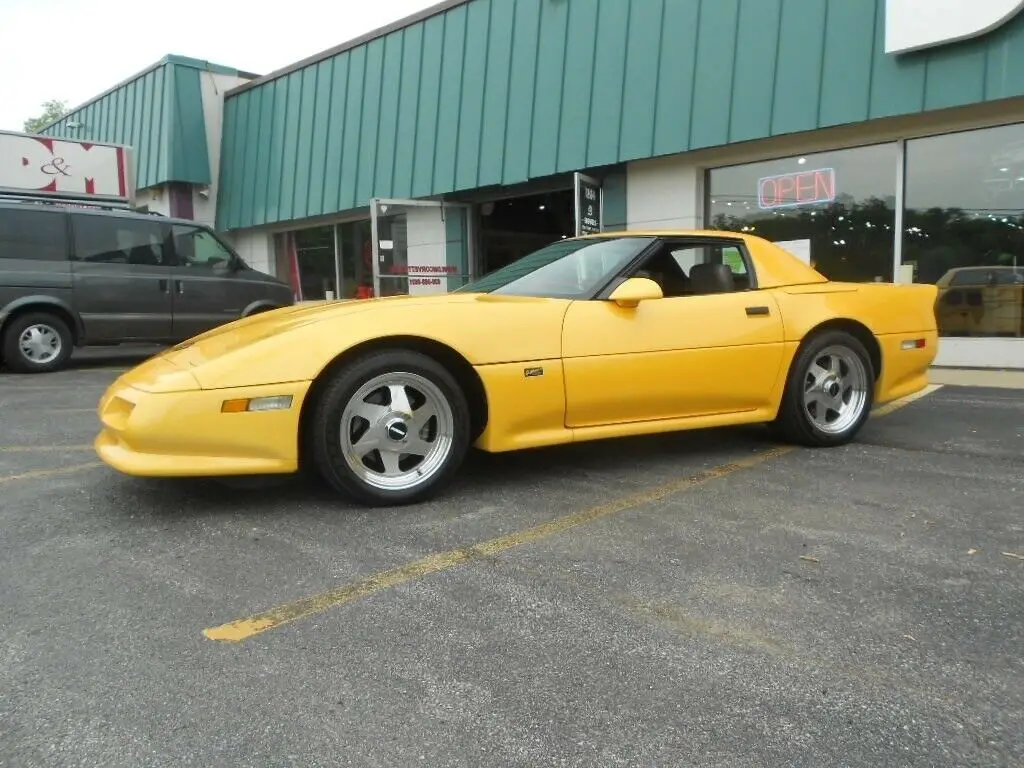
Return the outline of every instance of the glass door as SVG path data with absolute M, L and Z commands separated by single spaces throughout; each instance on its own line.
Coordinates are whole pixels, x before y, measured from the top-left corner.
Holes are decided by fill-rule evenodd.
M 420 295 L 449 292 L 472 280 L 470 245 L 471 218 L 468 205 L 438 201 L 375 199 L 371 201 L 371 220 L 373 287 L 375 296 Z

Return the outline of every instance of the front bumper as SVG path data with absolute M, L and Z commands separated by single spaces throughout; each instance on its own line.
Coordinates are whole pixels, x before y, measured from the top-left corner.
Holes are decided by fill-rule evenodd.
M 297 471 L 300 411 L 311 381 L 226 389 L 171 392 L 146 392 L 121 378 L 109 388 L 99 403 L 98 412 L 102 427 L 94 442 L 95 449 L 101 460 L 115 469 L 129 475 L 152 477 L 197 477 L 291 473 Z M 220 410 L 225 400 L 291 395 L 293 404 L 286 410 L 255 412 L 224 413 Z

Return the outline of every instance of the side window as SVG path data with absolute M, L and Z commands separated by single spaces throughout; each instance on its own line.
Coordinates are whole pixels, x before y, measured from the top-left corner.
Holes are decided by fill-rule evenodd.
M 747 276 L 747 266 L 743 255 L 739 248 L 735 246 L 726 246 L 721 249 L 722 263 L 728 265 L 735 276 Z
M 734 292 L 747 290 L 752 286 L 746 257 L 740 246 L 723 243 L 670 243 L 666 244 L 645 261 L 637 270 L 636 275 L 651 278 L 660 284 L 665 297 L 674 297 Z
M 205 269 L 209 270 L 227 267 L 231 260 L 231 254 L 221 242 L 207 230 L 187 226 L 175 225 L 172 229 L 172 234 L 178 265 L 192 269 Z
M 0 208 L 0 260 L 11 259 L 42 261 L 67 261 L 66 234 L 66 215 L 62 212 L 51 212 L 28 209 Z
M 152 266 L 169 266 L 170 262 L 166 239 L 165 225 L 158 221 L 135 220 L 111 216 L 87 215 L 72 215 L 76 260 L 90 263 L 107 263 Z

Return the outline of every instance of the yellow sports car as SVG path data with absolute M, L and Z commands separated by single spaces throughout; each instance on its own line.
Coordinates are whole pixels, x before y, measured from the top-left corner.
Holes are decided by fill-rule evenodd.
M 155 356 L 120 377 L 98 403 L 102 427 L 94 445 L 102 460 L 124 473 L 141 476 L 235 476 L 316 470 L 337 490 L 368 505 L 389 505 L 422 501 L 442 489 L 458 470 L 469 447 L 498 452 L 600 439 L 748 423 L 770 423 L 782 438 L 809 446 L 835 446 L 855 438 L 874 405 L 922 390 L 937 349 L 935 286 L 833 283 L 787 251 L 757 236 L 712 231 L 608 233 L 558 241 L 450 294 L 344 301 L 284 308 L 224 325 Z

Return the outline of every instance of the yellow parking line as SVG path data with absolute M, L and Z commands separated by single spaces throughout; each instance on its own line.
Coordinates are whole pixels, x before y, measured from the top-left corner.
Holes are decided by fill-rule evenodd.
M 688 478 L 667 483 L 648 491 L 636 494 L 481 543 L 431 555 L 397 568 L 377 573 L 359 581 L 316 595 L 278 606 L 257 614 L 203 630 L 203 634 L 209 639 L 221 642 L 236 643 L 292 622 L 318 614 L 417 579 L 507 551 L 670 496 L 792 452 L 796 448 L 789 446 L 780 446 L 756 454 L 746 459 L 715 467 Z M 881 417 L 935 392 L 942 385 L 931 385 L 919 392 L 875 409 L 872 417 Z
M 0 476 L 0 485 L 10 482 L 29 479 L 38 479 L 78 472 L 102 466 L 102 462 L 91 462 L 82 464 L 74 465 L 53 469 L 39 470 L 29 471 L 17 474 L 4 476 Z
M 37 452 L 86 451 L 93 450 L 94 446 L 90 444 L 68 446 L 56 445 L 30 446 L 0 446 L 0 453 L 30 453 Z
M 210 639 L 223 642 L 238 642 L 288 623 L 320 613 L 419 578 L 500 553 L 645 504 L 660 500 L 677 493 L 756 465 L 790 452 L 793 448 L 786 446 L 763 451 L 745 459 L 715 467 L 688 478 L 667 483 L 648 491 L 636 494 L 481 543 L 432 555 L 392 570 L 381 572 L 359 581 L 324 593 L 279 606 L 258 614 L 204 630 L 203 634 Z
M 932 384 L 927 386 L 922 390 L 918 392 L 885 404 L 873 410 L 872 417 L 881 417 L 889 414 L 914 402 L 930 395 L 942 388 L 942 384 Z

